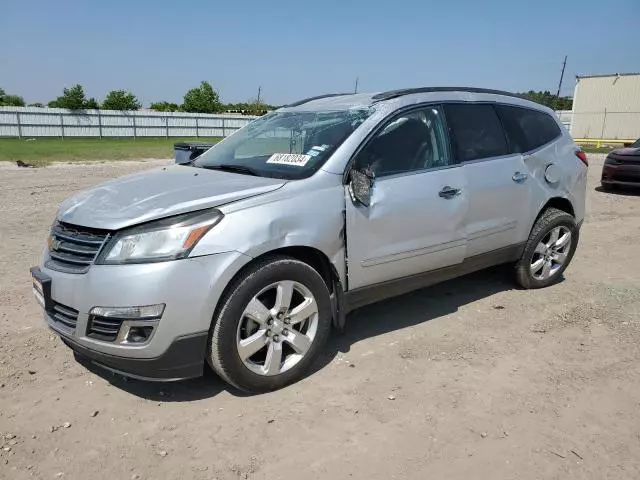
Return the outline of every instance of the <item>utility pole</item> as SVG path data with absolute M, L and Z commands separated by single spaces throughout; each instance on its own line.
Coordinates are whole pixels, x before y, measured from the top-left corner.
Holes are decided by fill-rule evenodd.
M 358 78 L 357 76 L 355 80 L 354 93 L 357 93 L 358 91 L 359 76 Z
M 564 74 L 567 61 L 567 56 L 565 56 L 563 64 L 560 78 L 557 92 L 556 97 L 557 98 L 559 98 L 562 85 L 563 79 Z
M 259 106 L 260 102 L 261 90 L 261 86 L 258 87 L 257 103 Z

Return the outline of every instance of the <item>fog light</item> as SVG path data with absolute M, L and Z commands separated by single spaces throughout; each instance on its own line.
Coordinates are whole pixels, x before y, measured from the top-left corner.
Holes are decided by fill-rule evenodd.
M 95 307 L 91 309 L 89 313 L 92 315 L 101 317 L 127 319 L 137 319 L 141 320 L 146 319 L 157 319 L 161 317 L 165 308 L 165 304 L 157 304 L 155 305 L 128 307 Z
M 153 331 L 154 327 L 150 326 L 134 326 L 130 327 L 127 335 L 124 342 L 131 343 L 143 343 L 147 341 L 150 337 Z

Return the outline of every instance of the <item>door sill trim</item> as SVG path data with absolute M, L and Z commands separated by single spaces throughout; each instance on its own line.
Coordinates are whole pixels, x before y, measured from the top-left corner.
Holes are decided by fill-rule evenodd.
M 458 264 L 418 274 L 387 281 L 368 286 L 355 289 L 344 293 L 345 311 L 348 312 L 369 304 L 407 293 L 438 283 L 458 277 L 493 266 L 514 261 L 520 257 L 525 247 L 525 242 L 470 257 Z

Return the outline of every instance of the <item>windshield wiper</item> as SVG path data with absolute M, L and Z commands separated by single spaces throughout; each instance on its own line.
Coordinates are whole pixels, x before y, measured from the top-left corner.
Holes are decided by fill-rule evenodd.
M 241 165 L 227 164 L 219 164 L 215 165 L 202 165 L 201 168 L 213 170 L 217 170 L 226 171 L 234 173 L 246 174 L 256 176 L 261 176 L 256 170 L 246 166 Z

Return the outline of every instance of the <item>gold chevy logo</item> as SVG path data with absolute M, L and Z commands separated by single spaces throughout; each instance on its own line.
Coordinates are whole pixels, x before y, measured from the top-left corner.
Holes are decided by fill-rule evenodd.
M 59 247 L 61 242 L 58 240 L 52 235 L 51 234 L 48 238 L 47 243 L 49 250 L 57 250 Z

